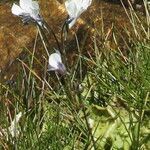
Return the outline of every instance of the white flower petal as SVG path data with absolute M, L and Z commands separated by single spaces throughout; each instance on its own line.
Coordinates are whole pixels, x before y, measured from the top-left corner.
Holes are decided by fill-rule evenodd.
M 88 118 L 88 123 L 90 128 L 92 129 L 94 126 L 94 120 L 90 118 Z
M 22 9 L 28 12 L 29 10 L 30 12 L 30 8 L 32 7 L 32 0 L 20 0 L 19 4 Z
M 59 63 L 63 63 L 62 62 L 60 54 L 58 54 L 57 52 L 52 54 L 49 56 L 49 66 L 50 64 L 51 68 L 56 68 L 55 69 L 55 70 L 59 69 L 58 66 Z M 53 69 L 53 70 L 54 70 L 54 69 Z
M 11 126 L 9 127 L 10 135 L 11 133 L 12 137 L 15 137 L 16 134 L 16 137 L 19 133 L 18 126 L 18 124 L 23 114 L 21 113 L 23 112 L 19 112 L 15 117 L 13 121 L 11 122 Z
M 55 71 L 57 69 L 55 68 L 54 68 L 50 65 L 48 63 L 48 71 Z
M 70 28 L 74 25 L 76 21 L 82 13 L 86 10 L 87 10 L 87 9 L 91 4 L 92 0 L 69 0 L 65 2 L 66 9 L 70 18 L 68 19 L 73 19 L 69 24 L 69 28 Z
M 23 16 L 21 17 L 26 19 L 26 17 L 31 18 L 36 21 L 37 21 L 37 22 L 41 27 L 42 25 L 42 19 L 40 15 L 39 14 L 39 5 L 37 1 L 27 0 L 20 0 L 19 2 L 19 6 L 15 4 L 13 4 L 12 9 L 12 13 L 19 16 L 20 15 L 21 15 Z
M 62 62 L 61 56 L 60 52 L 56 50 L 56 53 L 54 53 L 49 56 L 49 60 L 48 71 L 57 71 L 55 72 L 62 74 L 60 75 L 65 75 L 66 73 L 66 68 Z
M 85 10 L 91 5 L 92 1 L 93 0 L 82 0 L 82 6 L 84 9 Z
M 39 5 L 37 1 L 33 1 L 32 3 L 32 7 L 30 8 L 31 12 L 30 15 L 31 13 L 31 17 L 33 17 L 36 21 L 38 19 L 39 11 Z
M 32 4 L 32 9 L 39 10 L 39 5 L 37 1 L 33 1 Z
M 70 0 L 71 1 L 66 1 L 65 4 L 66 8 L 68 12 L 69 17 L 72 18 L 76 18 L 77 16 L 78 9 L 76 3 L 74 1 Z
M 25 9 L 25 12 L 30 14 L 30 16 L 36 20 L 38 16 L 39 12 L 39 7 L 38 2 L 30 0 L 20 0 L 20 6 L 24 11 Z
M 24 13 L 24 12 L 18 5 L 14 4 L 13 5 L 11 9 L 11 10 L 13 14 L 18 16 Z

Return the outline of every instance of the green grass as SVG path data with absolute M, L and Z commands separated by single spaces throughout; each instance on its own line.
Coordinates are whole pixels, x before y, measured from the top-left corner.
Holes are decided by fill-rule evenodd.
M 32 53 L 28 50 L 26 50 L 29 57 L 24 60 L 19 60 L 18 66 L 20 70 L 19 74 L 14 84 L 9 84 L 1 83 L 0 92 L 0 149 L 15 149 L 24 150 L 28 149 L 59 150 L 69 150 L 73 149 L 82 150 L 87 150 L 94 149 L 99 150 L 103 149 L 107 150 L 111 149 L 122 150 L 146 150 L 150 149 L 150 123 L 149 119 L 150 113 L 150 59 L 149 27 L 148 14 L 146 23 L 143 21 L 141 25 L 140 19 L 132 9 L 128 12 L 129 20 L 133 28 L 133 33 L 129 35 L 127 39 L 122 39 L 127 48 L 125 55 L 118 46 L 115 50 L 111 50 L 105 45 L 108 41 L 99 41 L 99 39 L 104 39 L 106 33 L 101 34 L 104 36 L 99 38 L 101 31 L 96 31 L 92 46 L 94 55 L 94 57 L 87 57 L 81 54 L 79 46 L 77 41 L 79 54 L 75 66 L 69 69 L 69 74 L 63 77 L 61 77 L 47 73 L 45 65 L 40 63 L 40 61 L 35 56 L 35 48 Z M 20 132 L 12 137 L 10 130 L 10 125 L 13 120 L 15 121 L 14 117 L 10 116 L 14 109 L 14 116 L 15 116 L 20 112 L 24 113 L 20 119 L 16 124 L 16 130 Z M 33 68 L 36 63 L 41 67 L 42 74 L 40 77 Z M 85 65 L 89 67 L 84 77 L 82 73 L 83 68 Z M 115 36 L 118 36 L 117 28 L 114 32 L 114 41 L 117 42 Z M 94 123 L 88 123 L 91 118 Z M 141 32 L 137 32 L 140 27 Z M 126 33 L 130 32 L 125 29 Z

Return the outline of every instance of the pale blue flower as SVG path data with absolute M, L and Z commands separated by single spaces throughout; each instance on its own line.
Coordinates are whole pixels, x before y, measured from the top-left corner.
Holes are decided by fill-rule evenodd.
M 59 51 L 56 51 L 56 53 L 54 53 L 49 56 L 49 60 L 48 71 L 55 71 L 63 75 L 66 74 L 66 68 L 62 62 L 61 55 Z
M 69 29 L 73 26 L 81 14 L 86 10 L 87 10 L 87 8 L 91 5 L 92 1 L 93 0 L 67 0 L 65 3 L 66 9 L 68 13 L 69 17 L 68 22 L 67 20 L 69 27 Z
M 40 15 L 39 9 L 39 5 L 37 1 L 27 0 L 20 0 L 19 3 L 19 5 L 18 5 L 14 3 L 11 9 L 12 13 L 15 15 L 22 17 L 24 23 L 27 23 L 31 21 L 37 22 L 40 25 L 42 25 L 42 19 Z

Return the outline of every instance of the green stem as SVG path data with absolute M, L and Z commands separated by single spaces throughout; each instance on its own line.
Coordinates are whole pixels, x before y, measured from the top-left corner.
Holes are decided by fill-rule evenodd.
M 48 24 L 45 20 L 44 23 L 45 27 L 48 31 L 49 34 L 51 32 L 52 33 L 57 44 L 58 49 L 60 52 L 61 49 L 58 39 L 56 36 L 55 32 L 53 30 Z

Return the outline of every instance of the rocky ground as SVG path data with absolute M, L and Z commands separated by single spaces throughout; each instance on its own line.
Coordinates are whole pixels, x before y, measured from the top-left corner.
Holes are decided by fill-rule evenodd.
M 36 33 L 36 28 L 32 25 L 23 25 L 20 18 L 17 17 L 12 14 L 11 11 L 12 2 L 2 2 L 0 5 L 0 43 L 0 70 L 1 72 L 8 71 L 11 67 L 13 63 L 16 59 L 21 53 L 24 48 L 29 48 L 32 52 L 33 44 L 35 39 Z M 76 30 L 78 35 L 79 40 L 82 44 L 85 34 L 89 28 L 90 36 L 87 36 L 91 39 L 96 27 L 97 30 L 101 30 L 103 25 L 105 34 L 108 34 L 109 42 L 105 44 L 111 48 L 109 49 L 117 47 L 112 39 L 112 27 L 114 26 L 118 29 L 121 34 L 125 34 L 124 32 L 124 28 L 130 28 L 129 20 L 126 15 L 124 9 L 119 5 L 114 4 L 116 3 L 111 3 L 107 1 L 97 1 L 95 0 L 90 8 L 83 14 L 81 18 L 72 31 Z M 64 5 L 54 0 L 45 1 L 41 0 L 40 5 L 41 13 L 48 23 L 54 30 L 58 38 L 60 37 L 60 33 L 62 25 L 64 21 L 67 16 Z M 70 43 L 71 45 L 71 55 L 68 56 L 71 57 L 74 46 L 75 41 L 71 40 L 72 33 L 68 41 L 70 41 L 68 45 L 68 49 L 70 49 Z M 57 46 L 53 38 L 49 40 L 52 48 Z M 40 45 L 37 51 L 37 55 L 41 56 L 42 50 Z M 120 43 L 121 48 L 123 48 L 122 39 L 118 39 L 118 43 Z M 89 42 L 88 37 L 86 41 L 88 47 L 90 40 Z M 85 47 L 85 52 L 87 53 L 86 49 L 90 49 Z

